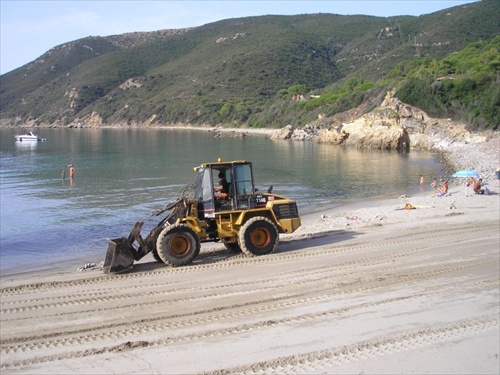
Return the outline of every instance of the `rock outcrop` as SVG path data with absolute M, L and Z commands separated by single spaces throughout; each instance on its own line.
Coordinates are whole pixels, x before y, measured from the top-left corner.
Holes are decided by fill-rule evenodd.
M 101 116 L 96 112 L 92 112 L 91 114 L 84 119 L 83 119 L 82 123 L 83 123 L 90 127 L 98 127 L 102 125 L 103 124 L 103 120 Z
M 476 143 L 483 142 L 487 139 L 486 135 L 473 134 L 466 130 L 466 125 L 444 119 L 437 119 L 429 117 L 426 113 L 417 108 L 403 103 L 389 91 L 380 105 L 372 111 L 352 120 L 342 121 L 338 121 L 336 116 L 329 118 L 322 118 L 301 128 L 295 128 L 289 125 L 275 132 L 271 137 L 275 139 L 310 141 L 369 149 L 407 150 L 409 149 L 440 150 L 455 142 L 468 143 Z M 346 116 L 341 116 L 341 118 L 345 120 Z

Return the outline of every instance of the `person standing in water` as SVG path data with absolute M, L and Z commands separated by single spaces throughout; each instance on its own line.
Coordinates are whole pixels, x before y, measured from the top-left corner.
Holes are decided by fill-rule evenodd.
M 71 164 L 69 166 L 68 164 L 69 170 L 69 174 L 70 178 L 73 178 L 74 176 L 75 171 L 76 171 L 75 167 Z

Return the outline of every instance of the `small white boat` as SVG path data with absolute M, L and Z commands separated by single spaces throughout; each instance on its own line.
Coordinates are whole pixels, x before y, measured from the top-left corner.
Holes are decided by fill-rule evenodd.
M 45 141 L 48 139 L 39 137 L 35 132 L 28 132 L 27 134 L 21 135 L 16 135 L 15 138 L 18 141 Z

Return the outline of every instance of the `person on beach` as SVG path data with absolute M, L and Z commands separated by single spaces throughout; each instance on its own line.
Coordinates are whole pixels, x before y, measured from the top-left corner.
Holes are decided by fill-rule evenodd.
M 431 188 L 433 188 L 433 189 L 437 187 L 437 178 L 434 178 L 431 184 Z
M 466 185 L 467 187 L 471 186 L 475 186 L 473 185 L 477 182 L 476 181 L 474 177 L 469 177 L 467 180 Z
M 500 167 L 498 167 L 495 172 L 498 184 L 500 185 Z
M 76 171 L 75 167 L 71 164 L 69 166 L 68 164 L 69 170 L 69 174 L 70 178 L 73 178 L 74 176 L 75 171 Z
M 420 175 L 420 185 L 423 186 L 425 182 L 425 180 L 423 176 L 424 175 Z
M 441 185 L 437 192 L 438 197 L 439 196 L 443 196 L 447 194 L 448 192 L 448 180 L 445 180 L 441 182 Z
M 475 194 L 484 194 L 484 189 L 481 189 L 482 183 L 483 180 L 481 178 L 476 181 L 475 182 L 473 186 L 473 191 L 474 189 Z
M 62 180 L 63 179 L 65 179 L 66 175 L 66 173 L 64 169 L 63 169 L 61 173 Z

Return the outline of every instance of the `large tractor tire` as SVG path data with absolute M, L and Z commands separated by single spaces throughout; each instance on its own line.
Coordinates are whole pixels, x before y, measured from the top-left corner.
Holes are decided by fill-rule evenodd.
M 256 256 L 269 254 L 273 252 L 279 242 L 279 238 L 278 231 L 274 223 L 270 220 L 264 217 L 254 217 L 246 222 L 240 229 L 238 236 L 238 241 L 242 252 L 249 256 Z
M 200 241 L 195 231 L 188 226 L 183 224 L 176 224 L 178 225 L 168 226 L 162 230 L 157 240 L 156 249 L 159 257 L 165 264 L 173 266 L 182 266 L 191 263 L 200 251 Z

